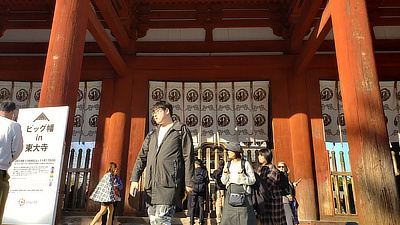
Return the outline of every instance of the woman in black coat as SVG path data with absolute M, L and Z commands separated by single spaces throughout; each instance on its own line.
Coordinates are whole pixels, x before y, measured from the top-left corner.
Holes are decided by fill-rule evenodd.
M 272 164 L 272 151 L 266 148 L 260 150 L 258 158 L 260 165 L 257 172 L 260 176 L 266 190 L 268 198 L 265 204 L 265 209 L 264 213 L 257 215 L 258 217 L 259 224 L 264 225 L 286 225 L 285 214 L 282 199 L 282 194 L 279 185 L 279 172 L 277 168 Z

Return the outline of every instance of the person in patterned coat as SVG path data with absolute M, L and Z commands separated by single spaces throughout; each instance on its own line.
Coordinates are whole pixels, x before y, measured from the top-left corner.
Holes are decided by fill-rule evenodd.
M 264 213 L 257 215 L 258 219 L 260 225 L 286 225 L 285 213 L 282 198 L 282 194 L 279 185 L 279 172 L 277 168 L 272 164 L 273 155 L 271 149 L 266 148 L 259 151 L 258 159 L 260 163 L 260 167 L 258 168 L 257 172 L 260 176 L 262 182 L 263 182 L 267 192 L 269 192 L 265 195 L 270 197 L 266 200 Z
M 119 196 L 115 195 L 114 183 L 115 177 L 117 173 L 117 166 L 114 162 L 110 162 L 105 174 L 98 184 L 90 197 L 93 201 L 101 203 L 101 207 L 99 212 L 95 216 L 90 225 L 94 225 L 102 216 L 104 214 L 108 211 L 107 225 L 112 225 L 112 217 L 114 209 L 113 202 L 117 201 Z

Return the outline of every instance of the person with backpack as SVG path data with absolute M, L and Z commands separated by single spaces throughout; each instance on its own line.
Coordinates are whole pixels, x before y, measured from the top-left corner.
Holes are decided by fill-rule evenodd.
M 285 191 L 282 191 L 284 208 L 285 212 L 286 220 L 288 225 L 294 225 L 299 224 L 297 213 L 298 204 L 296 199 L 295 196 L 295 187 L 298 183 L 300 180 L 297 182 L 292 183 L 288 178 L 289 173 L 290 171 L 286 164 L 287 163 L 280 161 L 282 162 L 278 162 L 277 167 L 280 172 L 281 182 L 281 186 L 286 186 Z
M 218 163 L 219 167 L 213 172 L 212 177 L 215 181 L 216 193 L 216 217 L 217 225 L 219 225 L 221 222 L 223 206 L 225 193 L 226 189 L 224 184 L 222 184 L 221 179 L 223 172 L 224 164 L 224 160 L 220 159 Z
M 205 224 L 204 217 L 204 202 L 206 195 L 207 186 L 209 182 L 208 171 L 203 167 L 202 162 L 200 159 L 196 159 L 195 162 L 195 169 L 194 182 L 193 191 L 189 194 L 189 198 L 191 198 L 190 203 L 191 203 L 189 208 L 190 212 L 190 225 L 194 225 L 195 209 L 198 208 L 199 210 L 199 222 L 201 225 Z
M 242 161 L 241 155 L 243 152 L 242 148 L 239 143 L 234 142 L 230 142 L 226 147 L 230 161 L 225 165 L 221 179 L 222 184 L 226 186 L 227 190 L 224 205 L 224 209 L 222 214 L 221 225 L 230 225 L 234 224 L 243 225 L 252 225 L 257 224 L 257 220 L 254 211 L 251 195 L 252 191 L 250 186 L 254 184 L 256 180 L 252 166 L 248 161 Z
M 257 214 L 259 223 L 259 225 L 286 225 L 285 213 L 282 198 L 282 193 L 280 185 L 280 175 L 279 171 L 272 163 L 273 154 L 271 150 L 267 148 L 259 150 L 258 158 L 260 165 L 257 171 L 260 177 L 268 197 L 266 200 L 264 213 Z
M 147 134 L 135 162 L 130 181 L 130 195 L 134 197 L 139 188 L 139 180 L 145 170 L 144 191 L 147 209 L 151 225 L 171 224 L 171 220 L 177 208 L 182 209 L 182 200 L 186 193 L 190 193 L 193 189 L 194 167 L 194 150 L 192 138 L 189 130 L 186 125 L 178 121 L 173 121 L 172 117 L 173 113 L 173 108 L 171 104 L 165 101 L 159 101 L 153 107 L 152 115 L 155 121 L 158 125 Z

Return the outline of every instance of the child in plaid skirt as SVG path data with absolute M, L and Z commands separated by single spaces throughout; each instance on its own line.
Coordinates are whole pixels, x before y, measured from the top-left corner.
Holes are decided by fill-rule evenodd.
M 99 212 L 95 216 L 90 225 L 94 225 L 100 218 L 104 214 L 108 211 L 107 225 L 112 225 L 112 216 L 114 208 L 112 203 L 116 201 L 119 196 L 115 196 L 114 181 L 117 170 L 117 166 L 115 163 L 111 162 L 108 167 L 105 174 L 98 184 L 90 197 L 94 201 L 101 203 L 101 207 Z

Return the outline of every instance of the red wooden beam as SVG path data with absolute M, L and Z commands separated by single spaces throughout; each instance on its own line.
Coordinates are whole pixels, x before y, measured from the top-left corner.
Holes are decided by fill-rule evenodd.
M 217 41 L 213 42 L 195 41 L 180 41 L 154 42 L 142 41 L 136 43 L 136 53 L 210 53 L 214 52 L 218 53 L 223 52 L 281 52 L 285 50 L 285 40 L 256 40 L 254 41 Z M 38 54 L 47 52 L 48 42 L 0 42 L 0 53 L 15 53 Z M 375 52 L 380 51 L 390 52 L 391 51 L 400 51 L 400 39 L 375 39 L 373 42 Z M 96 42 L 86 42 L 85 45 L 84 53 L 101 53 L 103 52 Z M 318 52 L 334 52 L 335 50 L 333 40 L 324 40 L 318 50 Z M 307 41 L 303 41 L 304 46 Z
M 289 51 L 292 52 L 296 52 L 300 50 L 302 42 L 305 36 L 306 36 L 310 29 L 314 21 L 314 19 L 316 15 L 320 9 L 322 4 L 325 0 L 316 0 L 314 1 L 305 1 L 304 5 L 301 7 L 303 8 L 302 13 L 299 19 L 299 22 L 295 24 L 295 27 L 291 35 Z
M 114 44 L 110 38 L 93 10 L 89 10 L 88 15 L 88 29 L 107 57 L 120 77 L 128 75 L 128 70 L 126 65 Z
M 132 46 L 131 41 L 115 10 L 113 4 L 108 0 L 94 0 L 94 1 L 99 9 L 107 24 L 109 28 L 110 28 L 120 47 L 126 51 L 131 51 L 132 53 Z
M 319 26 L 314 28 L 312 33 L 304 46 L 301 50 L 300 54 L 297 56 L 296 61 L 293 67 L 293 70 L 295 74 L 302 72 L 307 66 L 317 51 L 332 27 L 331 19 L 330 4 L 328 3 L 321 17 Z
M 241 52 L 283 52 L 285 45 L 284 41 L 278 40 L 271 40 L 267 41 L 219 41 L 209 42 L 199 41 L 177 42 L 137 42 L 136 49 L 137 53 L 206 53 Z

